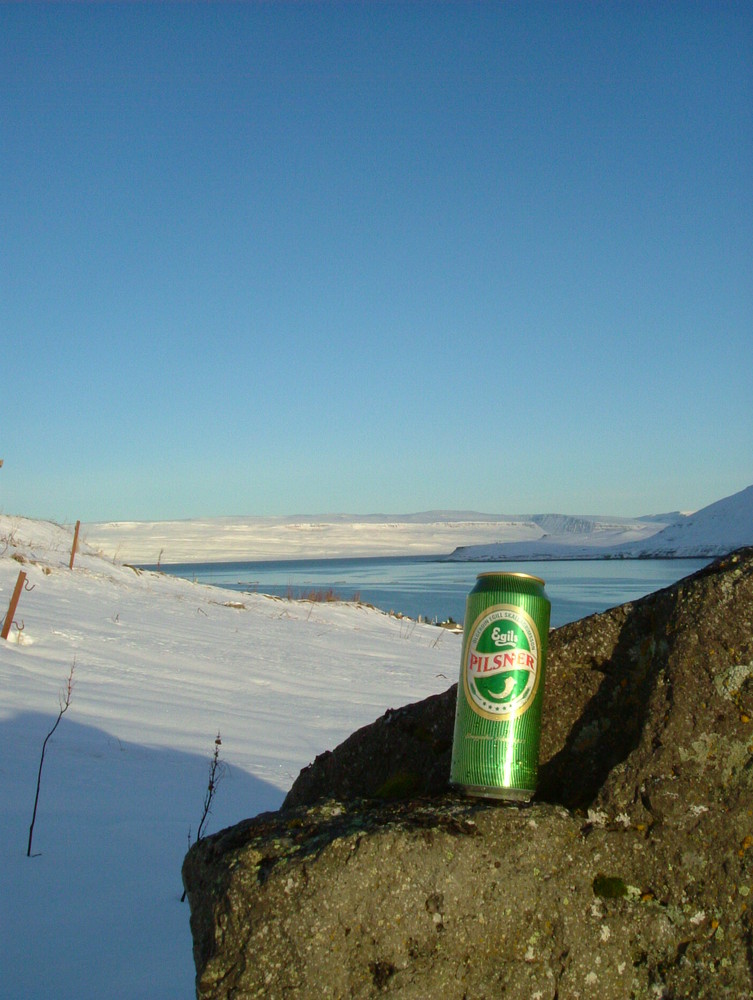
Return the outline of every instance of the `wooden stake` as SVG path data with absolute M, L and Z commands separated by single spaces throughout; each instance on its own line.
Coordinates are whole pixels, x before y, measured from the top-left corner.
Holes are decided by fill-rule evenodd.
M 4 640 L 8 639 L 9 632 L 14 619 L 17 606 L 26 578 L 25 571 L 20 571 L 15 588 L 13 593 L 0 637 Z
M 75 556 L 77 548 L 78 539 L 80 526 L 80 520 L 78 520 L 75 526 L 74 537 L 71 552 L 70 558 L 69 569 L 73 568 Z

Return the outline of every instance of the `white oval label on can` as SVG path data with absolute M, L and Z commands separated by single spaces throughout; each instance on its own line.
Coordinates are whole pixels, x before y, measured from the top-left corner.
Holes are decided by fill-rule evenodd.
M 538 690 L 540 675 L 540 645 L 538 631 L 533 619 L 521 608 L 511 605 L 496 605 L 485 610 L 471 627 L 464 665 L 464 689 L 468 703 L 475 712 L 488 719 L 505 721 L 522 714 L 530 707 Z

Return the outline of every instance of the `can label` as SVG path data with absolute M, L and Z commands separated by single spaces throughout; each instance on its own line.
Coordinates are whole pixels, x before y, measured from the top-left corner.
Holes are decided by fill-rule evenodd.
M 464 680 L 465 695 L 471 709 L 485 719 L 506 721 L 523 714 L 530 707 L 537 693 L 541 674 L 540 665 L 540 641 L 535 621 L 521 608 L 510 605 L 497 605 L 486 610 L 473 625 L 470 631 L 465 661 Z
M 536 789 L 550 608 L 543 581 L 536 577 L 517 573 L 482 573 L 468 596 L 456 710 L 450 782 L 468 794 L 518 801 L 528 801 Z

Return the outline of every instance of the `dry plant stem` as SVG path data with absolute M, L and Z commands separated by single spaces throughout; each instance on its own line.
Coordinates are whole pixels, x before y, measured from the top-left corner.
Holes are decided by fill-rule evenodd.
M 74 658 L 66 684 L 60 696 L 60 709 L 55 722 L 45 738 L 42 746 L 36 786 L 36 792 L 27 848 L 27 857 L 31 857 L 33 835 L 40 792 L 41 779 L 47 744 L 54 733 L 71 702 L 73 686 L 73 677 L 75 666 L 75 658 Z
M 196 843 L 201 840 L 206 822 L 211 811 L 211 807 L 216 789 L 223 775 L 224 767 L 219 758 L 220 745 L 222 744 L 220 732 L 218 730 L 210 766 L 207 789 L 205 794 L 203 812 L 197 831 Z M 181 898 L 181 902 L 185 901 L 186 895 L 185 888 Z
M 218 732 L 215 743 L 210 769 L 207 790 L 205 794 L 203 814 L 197 830 L 197 841 L 201 839 L 206 821 L 211 811 L 211 805 L 216 787 L 222 776 L 222 766 L 219 760 L 219 751 L 221 744 L 221 740 L 220 733 Z

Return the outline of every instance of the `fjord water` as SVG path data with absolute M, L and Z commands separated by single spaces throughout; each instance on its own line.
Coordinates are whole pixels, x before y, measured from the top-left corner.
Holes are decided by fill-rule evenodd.
M 332 590 L 342 600 L 357 599 L 386 611 L 430 620 L 463 622 L 466 597 L 480 572 L 524 572 L 543 578 L 552 606 L 551 626 L 555 627 L 640 597 L 672 584 L 708 564 L 708 559 L 599 560 L 570 560 L 523 562 L 442 562 L 435 557 L 381 557 L 162 565 L 161 570 L 174 575 L 240 592 L 254 592 L 283 597 L 304 597 L 311 592 L 322 594 Z

